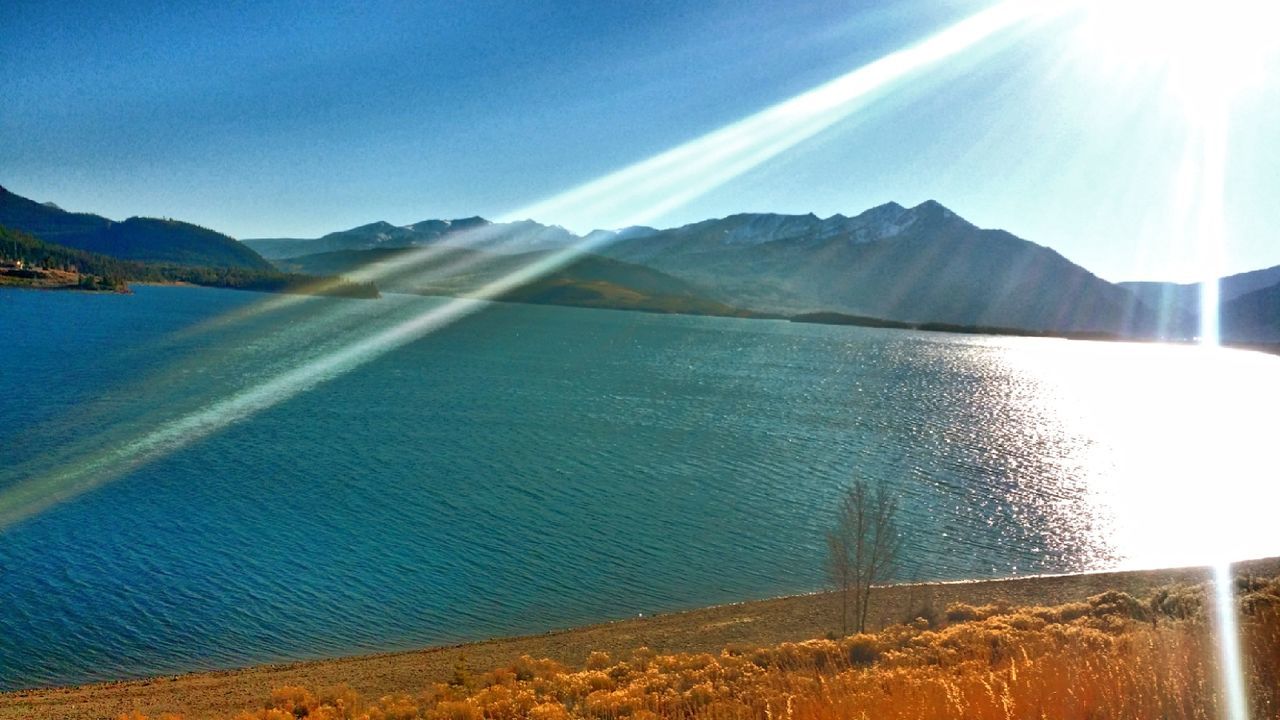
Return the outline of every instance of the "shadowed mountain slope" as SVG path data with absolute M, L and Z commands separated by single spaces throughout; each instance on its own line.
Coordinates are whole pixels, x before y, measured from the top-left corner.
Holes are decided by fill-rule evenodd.
M 618 242 L 602 252 L 614 258 L 645 264 L 698 284 L 725 302 L 765 312 L 835 311 L 902 321 L 923 321 L 1044 330 L 1148 334 L 1156 329 L 1156 314 L 1124 290 L 1097 277 L 1053 251 L 1003 231 L 979 229 L 940 204 L 930 201 L 909 209 L 890 202 L 853 217 L 742 215 L 707 221 Z
M 1194 314 L 1199 312 L 1200 292 L 1200 283 L 1178 283 L 1154 281 L 1127 281 L 1116 284 L 1131 291 L 1142 301 L 1152 307 L 1170 307 Z M 1224 277 L 1219 280 L 1220 299 L 1224 303 L 1248 293 L 1280 283 L 1280 265 L 1268 268 L 1236 274 Z
M 41 204 L 0 188 L 0 225 L 25 232 L 51 243 L 123 259 L 184 265 L 269 270 L 273 267 L 253 250 L 230 237 L 209 229 L 177 220 L 134 217 L 118 222 L 94 214 L 65 212 L 52 203 Z
M 1280 343 L 1280 282 L 1273 285 L 1238 296 L 1224 303 L 1221 310 L 1222 335 L 1225 340 L 1233 342 L 1260 343 Z

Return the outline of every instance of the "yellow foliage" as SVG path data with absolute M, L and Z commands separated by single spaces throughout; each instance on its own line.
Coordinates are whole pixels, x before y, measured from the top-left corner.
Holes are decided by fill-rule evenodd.
M 283 686 L 272 690 L 269 707 L 285 711 L 296 717 L 300 711 L 305 711 L 317 704 L 314 696 L 305 688 L 298 686 Z
M 594 651 L 589 656 L 586 662 L 586 668 L 594 670 L 602 670 L 611 666 L 610 657 L 606 652 Z
M 545 702 L 534 706 L 529 710 L 528 715 L 529 720 L 568 720 L 569 716 L 564 706 L 559 703 L 553 702 Z
M 552 661 L 522 657 L 511 666 L 487 673 L 478 687 L 438 684 L 416 700 L 407 695 L 385 696 L 366 710 L 355 692 L 345 685 L 312 694 L 299 687 L 283 687 L 273 692 L 268 709 L 241 716 L 247 720 L 419 720 L 810 720 L 950 718 L 970 720 L 1011 720 L 1017 718 L 1210 720 L 1219 717 L 1223 702 L 1218 687 L 1217 651 L 1210 627 L 1201 617 L 1199 594 L 1180 589 L 1162 591 L 1146 603 L 1116 591 L 1056 607 L 948 606 L 948 625 L 934 630 L 921 621 L 890 627 L 878 633 L 757 648 L 736 645 L 718 654 L 658 654 L 644 647 L 618 663 L 603 653 L 592 653 L 582 670 L 571 671 Z M 1280 581 L 1250 581 L 1242 602 L 1241 624 L 1246 676 L 1255 717 L 1280 717 Z M 147 720 L 138 714 L 121 720 Z

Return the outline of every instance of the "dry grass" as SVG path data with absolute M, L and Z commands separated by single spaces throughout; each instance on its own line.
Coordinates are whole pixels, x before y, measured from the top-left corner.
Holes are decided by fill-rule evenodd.
M 236 720 L 483 720 L 635 719 L 792 720 L 963 718 L 970 720 L 1029 718 L 1134 719 L 1218 718 L 1222 702 L 1218 688 L 1217 649 L 1205 617 L 1201 588 L 1177 588 L 1140 601 L 1122 592 L 1106 592 L 1082 602 L 1046 607 L 951 605 L 940 628 L 924 620 L 836 640 L 813 640 L 767 647 L 732 646 L 717 653 L 658 654 L 641 648 L 621 659 L 594 652 L 581 670 L 571 670 L 554 661 L 522 658 L 511 666 L 478 675 L 459 665 L 451 682 L 366 701 L 347 686 L 315 690 L 291 686 L 276 689 L 260 710 L 240 714 Z M 1261 582 L 1241 581 L 1241 619 L 1246 679 L 1255 718 L 1280 718 L 1280 578 Z M 143 715 L 125 715 L 126 720 L 147 720 Z

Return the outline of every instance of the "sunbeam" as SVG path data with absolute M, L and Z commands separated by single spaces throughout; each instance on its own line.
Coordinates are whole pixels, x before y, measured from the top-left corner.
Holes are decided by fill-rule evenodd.
M 614 217 L 618 226 L 640 223 L 677 207 L 744 173 L 850 116 L 875 94 L 891 89 L 914 72 L 961 54 L 1000 33 L 1033 20 L 1047 18 L 1062 9 L 1060 2 L 1013 0 L 994 5 L 914 45 L 889 54 L 826 83 L 706 135 L 561 194 L 509 214 L 508 218 L 548 217 L 572 226 L 570 219 L 588 214 L 597 227 L 602 217 Z
M 742 175 L 849 117 L 880 93 L 891 91 L 913 73 L 969 50 L 996 35 L 1033 20 L 1049 18 L 1067 6 L 1057 0 L 1005 0 L 910 46 L 889 54 L 830 81 L 713 132 L 555 196 L 500 215 L 500 222 L 514 222 L 534 217 L 568 224 L 570 218 L 590 217 L 586 225 L 621 227 L 646 223 L 684 205 Z M 502 252 L 509 243 L 492 228 L 476 228 L 450 238 L 447 245 L 438 244 L 412 249 L 345 274 L 348 280 L 373 283 L 390 276 L 409 273 L 456 248 Z M 472 269 L 484 263 L 483 255 L 457 259 L 415 276 L 422 283 Z M 289 298 L 264 301 L 263 309 L 241 311 L 246 317 L 295 304 L 301 300 Z
M 1187 130 L 1182 165 L 1174 182 L 1175 212 L 1191 234 L 1199 266 L 1199 340 L 1205 353 L 1219 353 L 1222 339 L 1220 278 L 1226 275 L 1226 188 L 1231 105 L 1241 93 L 1260 82 L 1267 61 L 1280 50 L 1274 29 L 1280 20 L 1280 6 L 1270 0 L 1245 0 L 1161 2 L 1157 0 L 1079 0 L 1084 14 L 1079 41 L 1107 72 L 1131 71 L 1146 81 L 1159 84 L 1178 105 Z M 1241 559 L 1220 555 L 1213 560 L 1218 648 L 1225 718 L 1244 720 L 1249 714 L 1243 678 L 1231 561 Z M 1211 373 L 1218 365 L 1205 362 L 1206 376 L 1188 379 L 1211 389 L 1222 387 Z M 1201 424 L 1207 438 L 1218 419 L 1208 412 L 1193 420 Z
M 1221 343 L 1220 302 L 1220 278 L 1223 274 L 1226 239 L 1224 202 L 1228 123 L 1226 99 L 1222 98 L 1207 111 L 1203 129 L 1203 162 L 1199 214 L 1197 228 L 1204 261 L 1205 275 L 1200 285 L 1201 342 L 1209 352 L 1217 351 Z M 1236 601 L 1231 567 L 1232 557 L 1222 557 L 1214 567 L 1215 602 L 1223 691 L 1226 698 L 1227 716 L 1231 720 L 1246 720 L 1248 703 L 1243 675 Z M 1208 424 L 1217 422 L 1214 417 L 1204 417 L 1203 422 Z
M 855 112 L 873 93 L 889 91 L 910 74 L 967 51 L 997 34 L 1044 14 L 1047 3 L 1028 0 L 1009 0 L 981 12 L 911 46 L 888 55 L 836 79 L 733 124 L 637 164 L 510 214 L 509 218 L 539 217 L 562 218 L 579 208 L 613 208 L 634 223 L 654 217 L 756 167 Z M 487 300 L 560 268 L 609 240 L 608 236 L 597 236 L 556 251 L 477 289 L 469 298 L 459 298 L 266 380 L 227 399 L 195 411 L 100 453 L 10 485 L 0 495 L 0 530 L 116 478 L 125 473 L 294 396 L 479 310 Z M 357 274 L 360 280 L 375 280 L 435 257 L 441 250 L 429 247 Z M 300 298 L 272 298 L 255 314 L 301 302 Z M 447 266 L 452 273 L 466 266 L 464 262 Z M 481 234 L 471 239 L 478 244 L 485 237 Z
M 877 92 L 888 91 L 911 73 L 963 52 L 1005 30 L 1036 17 L 1046 17 L 1047 2 L 1031 0 L 1010 0 L 970 17 L 910 47 L 895 52 L 808 91 L 706 135 L 551 198 L 502 214 L 500 222 L 514 222 L 528 218 L 563 219 L 587 210 L 594 218 L 615 217 L 614 227 L 645 223 L 681 206 L 743 174 L 850 116 Z M 435 245 L 409 251 L 347 274 L 351 280 L 370 283 L 432 261 L 448 249 Z M 450 240 L 450 245 L 470 249 L 504 250 L 502 239 L 483 229 Z M 431 270 L 422 280 L 463 272 L 483 262 L 482 258 L 466 258 Z

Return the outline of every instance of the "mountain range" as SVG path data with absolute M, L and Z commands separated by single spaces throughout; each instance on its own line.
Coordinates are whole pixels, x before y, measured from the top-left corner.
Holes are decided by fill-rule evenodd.
M 496 295 L 494 299 L 529 303 L 706 315 L 744 317 L 758 315 L 708 298 L 703 289 L 656 269 L 587 253 L 531 281 Z M 516 271 L 551 260 L 552 251 L 544 250 L 506 254 L 444 246 L 431 253 L 421 253 L 415 248 L 380 248 L 327 252 L 276 261 L 283 270 L 312 274 L 343 275 L 357 270 L 378 272 L 378 287 L 387 291 L 431 295 L 466 296 Z
M 930 201 L 909 209 L 890 202 L 853 217 L 835 216 L 738 215 L 617 241 L 602 251 L 612 257 L 651 266 L 708 288 L 717 298 L 755 310 L 786 313 L 832 311 L 904 321 L 923 321 L 1045 330 L 1147 334 L 1156 328 L 1156 314 L 1126 291 L 1100 279 L 1049 249 L 998 230 L 981 230 L 936 202 Z
M 276 259 L 338 251 L 414 247 L 432 244 L 451 244 L 479 250 L 496 249 L 506 253 L 525 252 L 560 248 L 579 240 L 577 236 L 558 226 L 547 226 L 530 220 L 508 223 L 494 223 L 479 217 L 449 220 L 427 220 L 402 226 L 380 221 L 310 239 L 284 238 L 247 239 L 243 242 L 266 258 Z
M 785 316 L 829 313 L 908 324 L 1007 328 L 1037 333 L 1098 334 L 1128 337 L 1184 339 L 1196 333 L 1199 289 L 1195 285 L 1108 282 L 1050 249 L 1001 230 L 980 228 L 933 200 L 909 208 L 890 202 L 850 217 L 745 213 L 664 229 L 640 226 L 579 236 L 561 227 L 532 221 L 494 222 L 479 217 L 422 221 L 402 226 L 380 221 L 314 238 L 257 238 L 239 242 L 216 231 L 173 220 L 134 218 L 119 222 L 28 200 L 0 188 L 0 224 L 28 232 L 43 240 L 119 258 L 317 274 L 348 274 L 361 267 L 382 268 L 366 275 L 385 290 L 466 296 L 517 268 L 548 261 L 554 251 L 576 245 L 590 252 L 530 283 L 502 293 L 502 299 L 703 314 Z M 1279 266 L 1221 279 L 1224 339 L 1240 342 L 1280 342 L 1280 270 Z

